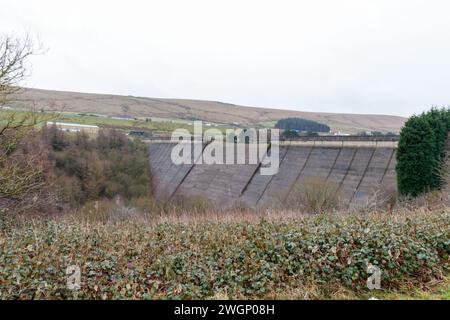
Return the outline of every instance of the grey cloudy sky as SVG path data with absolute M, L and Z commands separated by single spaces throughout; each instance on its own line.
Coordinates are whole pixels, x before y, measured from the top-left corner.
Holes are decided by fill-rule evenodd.
M 432 105 L 450 105 L 450 0 L 316 0 L 312 1 L 216 0 L 104 1 L 0 0 L 0 32 L 22 34 L 28 32 L 41 39 L 49 50 L 46 54 L 32 58 L 33 73 L 26 85 L 38 88 L 159 97 L 209 99 L 246 105 L 316 111 L 409 115 L 426 109 Z

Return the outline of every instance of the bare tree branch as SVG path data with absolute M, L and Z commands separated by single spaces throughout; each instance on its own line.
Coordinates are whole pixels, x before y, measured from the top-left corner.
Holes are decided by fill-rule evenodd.
M 29 75 L 29 68 L 27 62 L 30 56 L 43 53 L 42 45 L 36 46 L 29 34 L 24 38 L 20 38 L 9 35 L 0 35 L 0 105 L 4 105 L 9 102 L 10 96 L 20 90 L 20 85 Z M 39 116 L 33 112 L 25 113 L 17 113 L 14 112 L 6 114 L 6 118 L 0 120 L 0 136 L 11 130 L 16 130 L 20 128 L 32 127 L 45 120 L 46 117 Z
M 20 88 L 20 85 L 23 80 L 29 76 L 29 71 L 30 69 L 27 64 L 28 58 L 33 55 L 39 54 L 43 52 L 42 45 L 37 46 L 28 34 L 23 39 L 9 35 L 0 35 L 0 103 L 4 104 L 10 95 L 17 92 Z

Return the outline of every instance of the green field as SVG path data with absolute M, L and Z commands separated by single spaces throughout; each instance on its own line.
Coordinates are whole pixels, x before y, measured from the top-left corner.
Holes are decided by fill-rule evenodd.
M 40 119 L 45 120 L 37 125 L 42 126 L 47 120 L 54 121 L 80 124 L 91 125 L 96 125 L 102 127 L 112 127 L 128 131 L 131 130 L 150 130 L 156 132 L 169 133 L 178 128 L 183 128 L 192 131 L 193 126 L 188 124 L 187 122 L 157 119 L 159 121 L 152 120 L 147 122 L 145 119 L 130 120 L 124 119 L 115 119 L 107 116 L 88 114 L 80 114 L 64 112 L 60 113 L 51 113 L 46 112 L 42 113 L 35 113 Z M 17 121 L 29 114 L 30 113 L 26 111 L 0 110 L 0 124 L 4 124 L 6 119 L 12 114 L 16 114 Z
M 42 120 L 37 126 L 41 126 L 48 120 L 53 121 L 89 125 L 95 125 L 107 128 L 111 127 L 127 131 L 134 130 L 149 130 L 154 132 L 167 134 L 172 132 L 176 129 L 186 129 L 190 132 L 193 132 L 193 121 L 189 121 L 181 119 L 154 118 L 150 118 L 147 122 L 145 118 L 125 119 L 119 119 L 98 114 L 89 114 L 66 112 L 55 113 L 45 112 L 31 112 Z M 0 110 L 0 125 L 4 124 L 6 119 L 13 114 L 15 114 L 18 121 L 24 117 L 30 115 L 30 112 L 21 110 Z M 228 128 L 232 128 L 234 126 L 220 123 L 204 123 L 204 130 L 211 128 L 218 129 L 223 132 Z

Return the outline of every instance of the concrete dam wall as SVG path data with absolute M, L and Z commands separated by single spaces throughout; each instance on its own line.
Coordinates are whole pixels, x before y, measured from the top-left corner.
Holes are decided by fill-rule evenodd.
M 171 153 L 176 144 L 165 141 L 149 141 L 149 156 L 153 179 L 153 189 L 155 198 L 160 201 L 166 201 L 182 197 L 198 197 L 209 200 L 218 207 L 246 206 L 253 208 L 267 208 L 279 206 L 297 196 L 296 192 L 303 185 L 313 181 L 319 181 L 335 185 L 341 201 L 351 206 L 364 205 L 380 192 L 396 192 L 395 156 L 397 141 L 352 139 L 340 140 L 304 140 L 279 142 L 279 166 L 278 173 L 274 175 L 262 175 L 261 170 L 264 165 L 259 160 L 255 163 L 248 163 L 248 155 L 250 150 L 257 145 L 245 145 L 245 154 L 239 154 L 235 145 L 235 157 L 246 157 L 246 164 L 208 164 L 200 163 L 198 153 L 195 157 L 193 150 L 195 146 L 191 145 L 191 164 L 175 165 L 171 159 Z M 262 157 L 271 157 L 271 149 L 263 151 Z M 206 145 L 199 142 L 202 152 L 207 152 Z M 225 149 L 222 158 L 226 158 Z

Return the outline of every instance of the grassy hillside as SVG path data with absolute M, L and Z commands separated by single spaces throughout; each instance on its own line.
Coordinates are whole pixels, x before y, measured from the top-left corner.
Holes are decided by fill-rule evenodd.
M 406 119 L 398 116 L 324 113 L 305 112 L 241 106 L 219 102 L 181 99 L 163 99 L 102 94 L 92 94 L 32 89 L 25 89 L 22 93 L 16 96 L 14 106 L 19 107 L 28 107 L 33 106 L 38 109 L 53 110 L 59 110 L 63 109 L 68 112 L 98 113 L 113 116 L 127 115 L 137 117 L 153 117 L 167 119 L 182 119 L 189 120 L 198 119 L 210 122 L 231 124 L 233 123 L 257 125 L 273 125 L 276 120 L 287 117 L 300 117 L 324 123 L 335 129 L 351 133 L 355 133 L 363 130 L 386 131 L 398 132 Z

